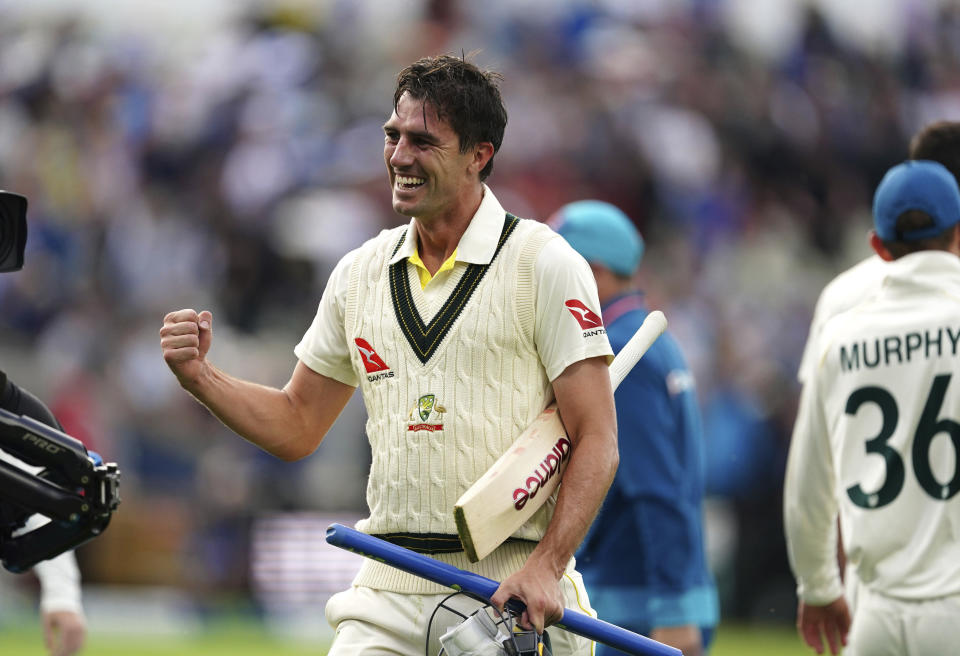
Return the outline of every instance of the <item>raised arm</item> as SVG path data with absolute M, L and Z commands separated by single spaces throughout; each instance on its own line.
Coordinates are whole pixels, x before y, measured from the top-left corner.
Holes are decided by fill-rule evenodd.
M 167 314 L 160 332 L 164 359 L 182 386 L 204 405 L 229 428 L 258 447 L 284 460 L 292 461 L 305 457 L 315 450 L 350 398 L 355 388 L 313 371 L 301 362 L 297 364 L 289 382 L 281 389 L 258 384 L 231 376 L 213 365 L 206 357 L 212 341 L 212 313 L 185 309 Z

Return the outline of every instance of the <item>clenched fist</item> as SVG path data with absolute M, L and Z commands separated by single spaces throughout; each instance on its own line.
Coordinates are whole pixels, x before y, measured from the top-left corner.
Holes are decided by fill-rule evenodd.
M 160 330 L 161 344 L 164 359 L 183 387 L 189 390 L 197 383 L 207 366 L 206 355 L 210 348 L 212 337 L 212 313 L 205 310 L 198 313 L 192 309 L 184 309 L 167 314 Z

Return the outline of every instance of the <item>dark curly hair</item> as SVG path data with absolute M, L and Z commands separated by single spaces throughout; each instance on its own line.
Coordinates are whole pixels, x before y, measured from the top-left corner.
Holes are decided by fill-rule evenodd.
M 957 225 L 953 225 L 935 236 L 923 239 L 909 240 L 902 239 L 902 235 L 917 230 L 926 229 L 934 225 L 934 219 L 928 213 L 918 210 L 908 210 L 899 215 L 895 224 L 896 239 L 882 242 L 895 259 L 911 253 L 927 250 L 938 250 L 949 251 Z
M 930 160 L 942 164 L 960 183 L 960 121 L 938 121 L 927 125 L 912 137 L 909 146 L 909 159 Z M 925 250 L 948 250 L 956 225 L 935 236 L 925 239 L 908 241 L 904 240 L 884 241 L 884 245 L 896 259 L 910 253 Z M 920 210 L 911 210 L 899 215 L 895 227 L 896 233 L 900 235 L 915 230 L 923 229 L 933 225 L 933 218 Z
M 482 70 L 467 61 L 465 56 L 460 58 L 448 55 L 422 58 L 409 65 L 398 74 L 394 100 L 395 111 L 402 95 L 407 92 L 412 98 L 430 103 L 435 109 L 439 117 L 449 123 L 459 138 L 461 154 L 481 142 L 491 142 L 495 153 L 500 149 L 507 120 L 507 115 L 498 86 L 503 77 L 495 72 Z M 492 173 L 493 161 L 492 156 L 480 173 L 480 180 L 484 180 Z

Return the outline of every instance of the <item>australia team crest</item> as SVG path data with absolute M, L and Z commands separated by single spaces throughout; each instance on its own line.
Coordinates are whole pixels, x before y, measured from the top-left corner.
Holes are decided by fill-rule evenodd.
M 437 402 L 436 394 L 426 394 L 419 397 L 419 398 L 411 409 L 408 416 L 409 421 L 408 426 L 408 431 L 438 431 L 443 429 L 443 423 L 442 418 L 446 411 L 445 407 Z

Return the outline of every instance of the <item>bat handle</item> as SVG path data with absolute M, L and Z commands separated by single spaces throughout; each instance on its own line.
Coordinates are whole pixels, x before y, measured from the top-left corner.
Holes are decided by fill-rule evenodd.
M 659 310 L 653 310 L 646 316 L 641 326 L 621 350 L 610 366 L 610 373 L 611 385 L 615 391 L 619 385 L 653 343 L 665 330 L 667 326 L 666 316 Z
M 470 593 L 489 600 L 500 585 L 496 581 L 461 569 L 336 523 L 327 528 L 326 539 L 329 544 L 348 550 L 416 575 L 443 586 Z M 582 613 L 569 609 L 564 609 L 563 617 L 557 626 L 588 639 L 597 641 L 636 656 L 682 656 L 681 652 L 677 649 Z M 507 608 L 514 612 L 523 612 L 523 603 L 515 599 L 507 602 Z

